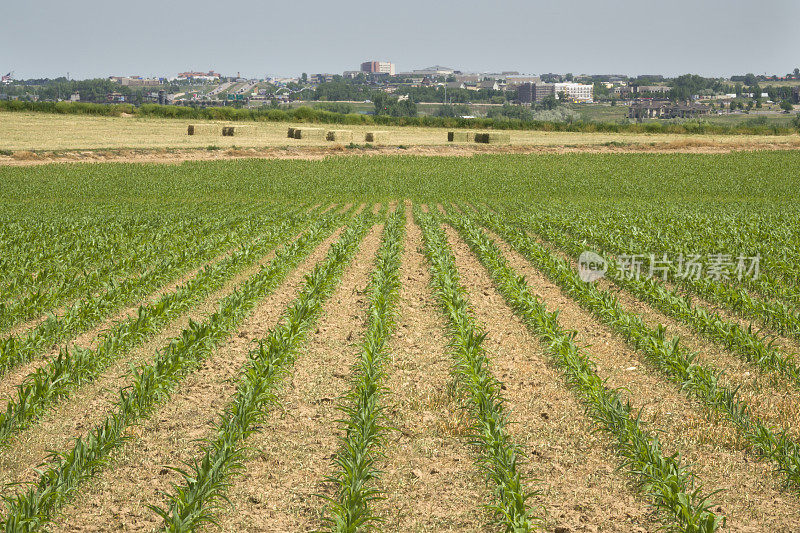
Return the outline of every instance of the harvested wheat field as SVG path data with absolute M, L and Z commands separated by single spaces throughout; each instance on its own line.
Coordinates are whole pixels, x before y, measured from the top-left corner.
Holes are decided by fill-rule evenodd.
M 87 155 L 108 156 L 110 152 L 167 151 L 198 151 L 194 158 L 212 155 L 218 156 L 228 149 L 308 149 L 330 147 L 331 140 L 362 145 L 366 143 L 386 147 L 446 147 L 449 143 L 447 129 L 434 127 L 402 126 L 381 126 L 381 131 L 374 131 L 376 126 L 360 125 L 330 127 L 269 122 L 232 123 L 225 121 L 195 121 L 146 117 L 112 117 L 81 115 L 57 115 L 42 113 L 1 111 L 0 118 L 3 134 L 0 140 L 0 161 L 26 159 L 39 154 L 60 157 L 67 161 L 85 159 Z M 711 151 L 749 149 L 797 149 L 800 145 L 800 135 L 703 135 L 662 133 L 537 131 L 495 132 L 494 136 L 509 134 L 494 148 L 506 146 L 519 149 L 529 147 L 571 149 Z M 488 148 L 483 142 L 476 145 L 473 131 L 468 138 L 458 139 L 475 149 Z M 312 129 L 304 135 L 287 135 L 288 129 Z M 234 127 L 234 135 L 223 136 L 223 127 Z M 327 139 L 329 129 L 337 132 L 333 139 Z M 193 134 L 187 134 L 191 125 Z
M 795 150 L 718 154 L 515 154 L 428 158 L 419 156 L 331 157 L 319 161 L 258 159 L 154 164 L 50 165 L 0 168 L 0 473 L 5 531 L 356 531 L 745 532 L 800 531 L 800 267 L 792 260 L 800 251 L 800 155 Z

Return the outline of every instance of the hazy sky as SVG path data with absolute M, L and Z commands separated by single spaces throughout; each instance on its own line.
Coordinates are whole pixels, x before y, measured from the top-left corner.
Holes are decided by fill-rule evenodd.
M 662 3 L 645 0 L 481 0 L 412 0 L 386 2 L 361 0 L 280 2 L 249 0 L 203 2 L 182 0 L 118 2 L 111 0 L 4 0 L 0 17 L 0 74 L 13 69 L 17 78 L 69 76 L 77 78 L 123 75 L 169 76 L 188 69 L 201 70 L 213 69 L 228 76 L 240 72 L 247 77 L 356 70 L 361 61 L 372 59 L 392 60 L 400 72 L 440 64 L 466 71 L 513 70 L 528 73 L 558 72 L 643 74 L 647 73 L 725 75 L 751 72 L 784 74 L 800 66 L 800 2 L 796 0 L 674 0 Z

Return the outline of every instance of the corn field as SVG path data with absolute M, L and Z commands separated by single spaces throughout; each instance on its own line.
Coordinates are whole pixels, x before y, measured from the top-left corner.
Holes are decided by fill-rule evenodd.
M 319 161 L 251 160 L 155 165 L 98 164 L 0 168 L 0 516 L 7 532 L 65 531 L 554 531 L 663 531 L 667 532 L 800 531 L 800 170 L 796 151 L 724 154 L 583 154 L 452 157 L 334 157 Z

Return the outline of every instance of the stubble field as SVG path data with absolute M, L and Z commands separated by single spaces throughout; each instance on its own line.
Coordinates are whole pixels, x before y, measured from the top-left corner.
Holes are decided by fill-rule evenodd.
M 320 161 L 250 160 L 155 165 L 117 164 L 0 167 L 0 471 L 6 531 L 366 531 L 690 531 L 796 531 L 800 526 L 800 408 L 800 272 L 796 263 L 800 241 L 800 154 L 779 151 L 720 154 L 595 154 L 332 158 Z M 604 277 L 585 282 L 577 260 L 588 251 L 605 264 Z M 696 277 L 685 275 L 689 257 L 703 267 Z M 644 261 L 641 277 L 630 270 L 632 256 Z M 651 252 L 661 268 L 649 273 Z
M 98 152 L 108 151 L 109 158 L 132 159 L 138 151 L 188 151 L 182 159 L 223 157 L 225 150 L 237 148 L 241 153 L 232 152 L 229 156 L 259 156 L 246 150 L 285 150 L 319 148 L 342 148 L 342 144 L 323 140 L 287 139 L 287 128 L 297 124 L 262 122 L 248 123 L 249 132 L 243 136 L 221 137 L 222 126 L 229 123 L 138 117 L 104 117 L 15 112 L 0 112 L 0 128 L 3 133 L 0 143 L 0 163 L 10 163 L 31 158 L 12 157 L 15 152 L 30 152 L 66 160 L 83 160 Z M 455 151 L 469 149 L 514 150 L 537 149 L 585 150 L 612 149 L 682 151 L 725 151 L 747 149 L 791 149 L 800 147 L 800 135 L 717 135 L 559 132 L 537 131 L 511 131 L 510 146 L 498 145 L 490 146 L 447 142 L 447 129 L 404 126 L 344 126 L 311 124 L 319 128 L 352 130 L 354 144 L 365 145 L 365 132 L 377 130 L 390 132 L 385 147 L 426 148 L 449 148 Z M 191 124 L 217 124 L 219 131 L 215 134 L 187 135 L 187 125 Z

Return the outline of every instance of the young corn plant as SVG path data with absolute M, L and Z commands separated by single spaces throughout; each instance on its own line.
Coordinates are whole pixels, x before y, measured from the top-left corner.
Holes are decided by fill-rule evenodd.
M 99 294 L 90 294 L 74 303 L 61 317 L 51 315 L 26 335 L 11 335 L 0 341 L 0 376 L 17 367 L 33 360 L 50 347 L 92 327 L 125 304 L 144 298 L 151 292 L 198 263 L 211 258 L 231 244 L 232 237 L 235 242 L 243 242 L 264 230 L 262 224 L 255 224 L 244 231 L 236 225 L 233 238 L 224 226 L 220 232 L 211 234 L 197 250 L 183 242 L 178 242 L 173 249 L 162 251 L 160 258 L 151 268 L 134 277 L 130 277 L 119 282 L 110 281 L 107 290 Z M 277 219 L 267 224 L 268 228 L 274 227 L 282 221 Z M 284 218 L 291 220 L 296 219 L 301 210 Z M 251 247 L 259 249 L 261 240 L 257 239 Z
M 181 272 L 210 257 L 236 242 L 244 242 L 259 229 L 247 216 L 235 215 L 199 224 L 190 219 L 183 219 L 154 232 L 149 228 L 124 228 L 115 248 L 110 250 L 105 246 L 91 246 L 89 250 L 76 247 L 71 263 L 83 265 L 92 264 L 92 257 L 102 260 L 103 266 L 81 273 L 71 272 L 71 264 L 51 265 L 52 270 L 38 265 L 38 276 L 21 276 L 32 285 L 20 297 L 0 305 L 0 329 L 48 312 L 72 299 L 79 298 L 69 307 L 63 320 L 57 320 L 51 313 L 47 331 L 57 330 L 64 337 L 70 333 L 70 329 L 58 330 L 67 326 L 80 328 L 85 322 L 89 327 L 115 309 L 139 295 L 143 296 L 161 284 L 172 279 Z M 0 364 L 5 360 L 4 354 L 0 353 Z M 255 221 L 262 216 L 252 216 Z M 75 255 L 78 250 L 83 253 Z
M 484 213 L 483 220 L 489 228 L 508 240 L 509 244 L 586 309 L 624 338 L 637 351 L 645 356 L 646 361 L 672 381 L 684 392 L 699 401 L 710 410 L 724 415 L 733 425 L 753 452 L 773 462 L 776 472 L 795 490 L 800 491 L 800 445 L 789 433 L 768 427 L 756 416 L 751 413 L 749 407 L 737 394 L 738 389 L 732 389 L 720 383 L 717 371 L 694 361 L 696 355 L 688 351 L 677 338 L 667 340 L 665 328 L 661 325 L 655 328 L 649 327 L 638 314 L 625 311 L 612 293 L 598 289 L 594 284 L 583 282 L 568 261 L 555 258 L 545 247 L 538 243 L 525 232 L 510 226 L 495 215 Z
M 795 362 L 795 358 L 774 345 L 774 339 L 768 341 L 754 332 L 751 325 L 747 330 L 734 322 L 722 319 L 718 314 L 693 305 L 689 296 L 682 296 L 666 287 L 663 283 L 654 278 L 646 277 L 639 279 L 622 275 L 614 258 L 606 256 L 608 266 L 606 277 L 667 315 L 686 324 L 698 333 L 712 341 L 720 344 L 766 372 L 775 372 L 789 377 L 796 385 L 800 387 L 800 366 Z M 536 232 L 540 236 L 568 254 L 576 256 L 588 249 L 600 254 L 586 242 L 577 241 L 560 231 L 545 224 L 537 224 Z
M 540 340 L 558 368 L 562 371 L 567 382 L 581 398 L 588 414 L 600 428 L 612 438 L 625 467 L 636 480 L 662 518 L 665 530 L 693 533 L 711 533 L 724 525 L 725 520 L 712 512 L 711 494 L 706 495 L 688 468 L 682 465 L 678 455 L 664 456 L 658 438 L 643 429 L 629 402 L 623 401 L 617 391 L 607 388 L 596 372 L 588 354 L 578 348 L 574 341 L 575 332 L 564 330 L 559 324 L 557 311 L 550 313 L 542 301 L 531 294 L 524 277 L 517 275 L 508 265 L 501 251 L 491 239 L 465 217 L 452 215 L 448 219 L 465 240 L 489 273 L 499 291 L 516 313 Z
M 155 303 L 140 307 L 137 315 L 119 324 L 105 335 L 96 349 L 88 349 L 77 347 L 62 349 L 57 357 L 49 363 L 30 374 L 17 388 L 17 397 L 7 403 L 5 412 L 0 414 L 0 445 L 7 443 L 9 438 L 31 424 L 41 413 L 59 400 L 68 397 L 75 388 L 96 379 L 111 363 L 154 334 L 195 305 L 210 293 L 222 287 L 233 275 L 258 259 L 305 224 L 305 216 L 298 219 L 292 218 L 281 224 L 268 228 L 260 238 L 218 262 L 207 266 L 194 277 L 173 292 L 165 294 Z M 335 222 L 332 217 L 323 217 L 314 227 L 330 226 Z
M 378 252 L 370 285 L 370 303 L 367 330 L 355 368 L 352 386 L 340 408 L 346 417 L 340 423 L 342 432 L 340 447 L 334 459 L 337 471 L 327 479 L 337 486 L 336 495 L 329 499 L 328 515 L 325 519 L 331 531 L 338 533 L 352 533 L 374 529 L 381 520 L 374 513 L 371 504 L 382 496 L 374 484 L 380 473 L 376 465 L 386 432 L 385 419 L 381 402 L 384 392 L 386 344 L 394 329 L 394 321 L 400 285 L 400 268 L 403 244 L 405 213 L 402 207 L 389 217 L 384 233 L 384 240 Z
M 229 336 L 261 299 L 273 291 L 286 276 L 332 229 L 321 230 L 317 228 L 278 250 L 274 259 L 221 301 L 218 311 L 201 324 L 191 321 L 186 329 L 157 353 L 153 362 L 132 370 L 132 385 L 121 390 L 115 412 L 89 432 L 85 437 L 76 439 L 74 446 L 67 452 L 54 452 L 40 472 L 38 480 L 27 489 L 12 495 L 3 495 L 6 505 L 5 530 L 22 533 L 37 531 L 53 517 L 53 513 L 78 490 L 79 486 L 108 462 L 111 451 L 118 448 L 125 440 L 124 432 L 130 426 L 150 414 L 171 392 L 184 377 L 197 369 L 219 343 Z
M 350 227 L 331 249 L 326 259 L 316 267 L 306 278 L 305 286 L 293 305 L 288 308 L 282 320 L 250 355 L 249 362 L 242 372 L 235 396 L 219 419 L 214 436 L 206 441 L 200 458 L 182 467 L 172 467 L 184 477 L 182 484 L 174 486 L 174 492 L 168 496 L 168 505 L 164 507 L 150 506 L 164 521 L 164 530 L 172 532 L 190 532 L 205 524 L 214 524 L 214 512 L 227 502 L 225 493 L 233 476 L 244 468 L 242 457 L 244 442 L 266 415 L 267 409 L 274 401 L 275 384 L 294 362 L 308 330 L 319 316 L 322 306 L 334 291 L 345 267 L 356 253 L 359 243 L 368 229 L 368 217 L 361 217 L 360 222 Z
M 470 441 L 479 452 L 478 463 L 493 486 L 494 503 L 490 507 L 500 525 L 508 532 L 521 532 L 533 530 L 538 520 L 528 509 L 526 502 L 534 493 L 525 491 L 518 466 L 523 454 L 513 442 L 506 428 L 509 423 L 501 393 L 502 385 L 491 373 L 489 358 L 482 344 L 488 334 L 479 328 L 471 312 L 464 287 L 460 284 L 458 271 L 444 233 L 434 217 L 415 208 L 414 215 L 423 232 L 424 250 L 432 275 L 432 284 L 437 298 L 448 321 L 455 361 L 453 372 L 457 380 L 465 387 L 468 398 L 468 408 L 473 422 Z
M 672 279 L 690 294 L 695 294 L 721 306 L 742 317 L 755 320 L 781 334 L 800 338 L 800 314 L 797 310 L 800 300 L 793 282 L 774 278 L 769 270 L 762 271 L 758 279 L 753 279 L 749 276 L 743 276 L 739 283 L 724 283 L 702 277 L 696 279 L 689 276 L 679 276 L 675 265 L 668 265 Z M 537 233 L 543 231 L 551 234 L 568 233 L 572 241 L 584 240 L 610 252 L 618 254 L 628 253 L 648 244 L 654 246 L 647 237 L 658 228 L 649 227 L 637 233 L 634 238 L 616 238 L 606 233 L 565 220 L 554 220 L 546 216 L 537 216 L 535 220 L 529 221 L 534 225 Z M 682 253 L 682 248 L 696 249 L 701 246 L 699 242 L 671 234 L 669 239 L 657 241 L 660 245 L 658 249 L 665 245 L 675 254 Z M 764 297 L 753 296 L 748 290 L 755 287 Z M 743 330 L 731 332 L 738 337 L 744 337 L 746 332 Z M 727 323 L 723 326 L 729 330 L 732 326 Z M 714 331 L 713 327 L 707 331 Z

